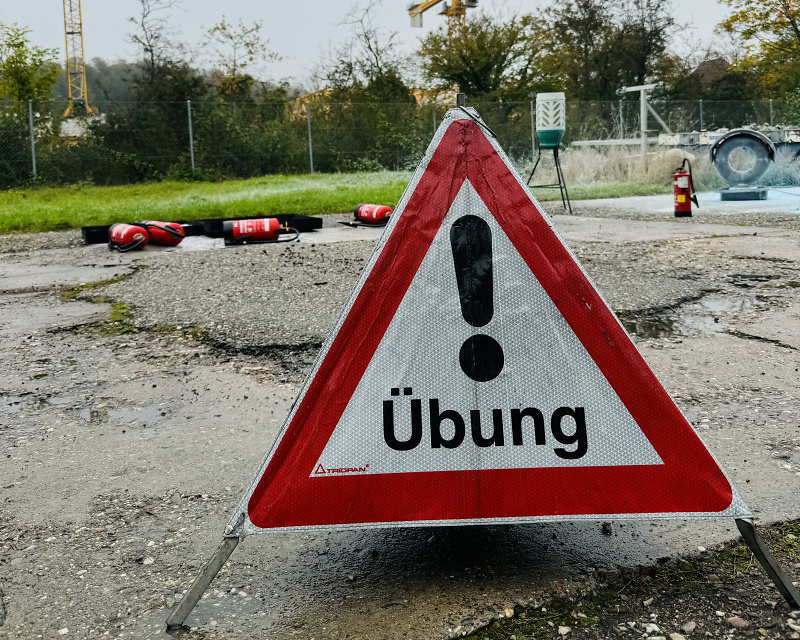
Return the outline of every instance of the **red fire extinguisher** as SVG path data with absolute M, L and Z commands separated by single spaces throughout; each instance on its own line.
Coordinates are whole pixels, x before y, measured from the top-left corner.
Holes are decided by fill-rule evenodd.
M 683 163 L 675 170 L 673 175 L 674 183 L 674 217 L 692 217 L 692 202 L 699 208 L 699 204 L 694 189 L 692 175 L 691 164 L 688 158 L 684 158 Z
M 151 243 L 164 246 L 177 246 L 185 238 L 185 232 L 183 228 L 180 224 L 171 222 L 166 223 L 158 221 L 145 221 L 138 224 L 146 229 L 149 235 Z
M 339 223 L 348 226 L 365 226 L 372 227 L 385 226 L 393 212 L 392 208 L 384 205 L 368 204 L 359 204 L 353 209 L 354 216 L 354 220 L 350 221 L 343 221 Z
M 141 226 L 121 223 L 113 224 L 109 229 L 109 249 L 115 249 L 120 252 L 125 252 L 137 249 L 142 249 L 148 243 L 149 237 L 147 230 Z
M 223 221 L 223 234 L 226 245 L 260 243 L 288 242 L 297 239 L 299 235 L 298 231 L 287 226 L 282 226 L 277 218 L 261 218 L 259 219 L 233 220 Z

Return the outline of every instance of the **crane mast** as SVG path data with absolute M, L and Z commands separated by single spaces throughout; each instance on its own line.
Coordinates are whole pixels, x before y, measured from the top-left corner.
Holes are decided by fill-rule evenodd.
M 81 11 L 81 0 L 63 0 L 66 50 L 66 71 L 70 104 L 65 113 L 65 117 L 96 115 L 95 111 L 89 107 L 85 69 Z

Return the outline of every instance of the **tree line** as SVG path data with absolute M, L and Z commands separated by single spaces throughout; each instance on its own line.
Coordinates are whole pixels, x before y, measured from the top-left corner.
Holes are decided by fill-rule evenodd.
M 351 37 L 321 55 L 311 77 L 312 93 L 289 81 L 273 82 L 264 79 L 278 54 L 270 49 L 259 21 L 232 23 L 223 18 L 208 30 L 202 47 L 214 55 L 198 64 L 198 47 L 182 42 L 172 23 L 171 13 L 181 0 L 139 0 L 128 39 L 138 50 L 134 61 L 95 59 L 86 65 L 89 105 L 100 109 L 100 117 L 88 118 L 78 132 L 65 121 L 67 81 L 54 50 L 33 46 L 28 28 L 0 23 L 0 189 L 31 184 L 29 101 L 33 101 L 39 182 L 114 184 L 163 179 L 214 179 L 309 171 L 308 117 L 313 124 L 316 171 L 411 168 L 430 138 L 433 123 L 442 116 L 446 106 L 434 96 L 458 88 L 473 103 L 493 104 L 485 107 L 509 134 L 519 129 L 519 140 L 529 136 L 529 118 L 523 106 L 540 91 L 564 91 L 570 101 L 618 101 L 617 88 L 662 81 L 661 97 L 682 100 L 726 100 L 785 99 L 795 117 L 800 116 L 800 0 L 721 0 L 732 8 L 730 15 L 719 27 L 716 46 L 687 45 L 669 0 L 555 0 L 539 14 L 508 15 L 474 11 L 458 24 L 443 25 L 421 38 L 413 56 L 402 50 L 395 35 L 374 23 L 374 6 L 355 7 L 343 18 Z M 426 91 L 422 107 L 413 93 L 422 86 Z M 189 138 L 189 100 L 194 138 Z

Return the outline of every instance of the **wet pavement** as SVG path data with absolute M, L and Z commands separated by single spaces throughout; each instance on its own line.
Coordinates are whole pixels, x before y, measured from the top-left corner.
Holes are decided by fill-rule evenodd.
M 74 247 L 60 240 L 53 247 L 0 255 L 0 328 L 4 342 L 0 372 L 0 441 L 4 503 L 0 510 L 0 600 L 6 613 L 0 638 L 112 637 L 161 638 L 166 615 L 218 543 L 225 523 L 274 437 L 320 344 L 370 253 L 380 230 L 327 226 L 328 242 L 113 255 L 104 247 Z M 554 221 L 632 335 L 643 355 L 723 466 L 761 523 L 800 517 L 800 438 L 797 427 L 800 332 L 800 233 L 779 227 L 726 225 L 669 220 L 638 221 L 558 215 Z M 442 638 L 474 630 L 512 607 L 539 602 L 555 588 L 589 589 L 598 573 L 697 553 L 737 536 L 733 521 L 707 521 L 599 522 L 254 535 L 242 543 L 191 617 L 184 638 Z M 62 297 L 63 286 L 106 280 L 127 274 L 125 281 L 79 291 L 75 300 Z M 110 300 L 127 308 L 131 314 L 109 324 Z

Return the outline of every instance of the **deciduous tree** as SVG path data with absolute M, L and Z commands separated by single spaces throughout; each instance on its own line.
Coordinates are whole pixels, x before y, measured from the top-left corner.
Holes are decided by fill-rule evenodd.
M 533 15 L 523 15 L 505 19 L 478 13 L 465 18 L 463 23 L 456 27 L 442 26 L 423 37 L 418 53 L 418 58 L 425 78 L 445 90 L 456 86 L 472 100 L 528 100 L 536 91 L 556 86 L 546 71 L 546 53 L 542 26 Z
M 53 84 L 58 80 L 59 70 L 56 61 L 56 51 L 31 45 L 28 35 L 31 31 L 16 24 L 8 25 L 0 22 L 0 97 L 8 98 L 16 103 L 24 103 L 30 100 L 47 99 L 51 97 Z

